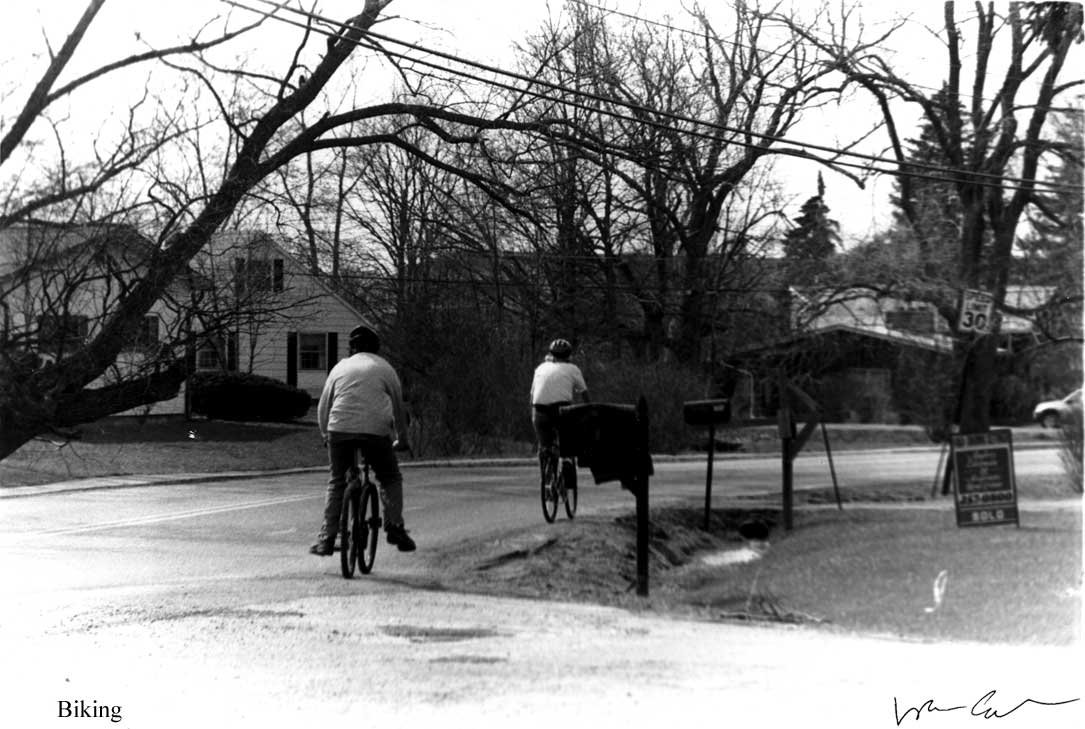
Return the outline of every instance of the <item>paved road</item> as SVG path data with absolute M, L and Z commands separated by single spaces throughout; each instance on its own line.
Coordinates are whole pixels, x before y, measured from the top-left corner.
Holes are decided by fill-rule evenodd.
M 950 706 L 976 701 L 992 688 L 1000 693 L 986 704 L 1007 712 L 1025 698 L 1052 701 L 1080 696 L 1079 650 L 908 643 L 803 630 L 702 624 L 585 606 L 472 597 L 437 590 L 417 557 L 382 549 L 374 578 L 347 582 L 337 577 L 335 563 L 305 555 L 321 502 L 320 473 L 161 486 L 56 492 L 0 499 L 2 599 L 0 638 L 6 650 L 0 680 L 10 727 L 64 726 L 59 700 L 122 706 L 124 726 L 354 726 L 381 720 L 415 726 L 510 726 L 531 725 L 652 726 L 686 716 L 719 725 L 751 720 L 841 726 L 896 726 L 892 698 L 918 705 L 930 698 Z M 513 525 L 540 524 L 530 467 L 410 468 L 408 519 L 424 550 Z M 840 480 L 882 478 L 908 471 L 928 483 L 937 465 L 938 451 L 837 455 Z M 734 494 L 778 486 L 779 466 L 774 459 L 741 458 L 720 463 L 715 479 L 719 504 Z M 659 462 L 652 486 L 656 498 L 703 497 L 704 462 Z M 1075 726 L 1084 716 L 1080 702 L 1058 707 L 1025 706 L 1004 720 L 1017 726 Z M 631 503 L 628 495 L 612 484 L 585 487 L 585 512 Z M 1055 451 L 1019 451 L 1018 478 L 1058 467 Z M 825 460 L 803 457 L 796 472 L 800 485 L 828 485 Z M 983 720 L 960 711 L 925 714 L 920 722 L 952 727 Z

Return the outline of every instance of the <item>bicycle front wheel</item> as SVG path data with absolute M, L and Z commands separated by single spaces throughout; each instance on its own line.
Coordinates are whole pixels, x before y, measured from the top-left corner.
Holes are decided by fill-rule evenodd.
M 339 529 L 340 537 L 340 553 L 341 571 L 344 578 L 349 579 L 353 577 L 358 558 L 359 549 L 358 545 L 361 502 L 361 490 L 351 482 L 344 493 Z
M 369 574 L 374 563 L 381 527 L 381 521 L 379 501 L 377 489 L 372 483 L 368 483 L 362 490 L 358 523 L 358 566 L 363 574 Z
M 546 522 L 553 523 L 557 514 L 559 495 L 559 485 L 558 480 L 560 476 L 557 466 L 556 459 L 550 458 L 545 461 L 541 484 L 541 505 Z

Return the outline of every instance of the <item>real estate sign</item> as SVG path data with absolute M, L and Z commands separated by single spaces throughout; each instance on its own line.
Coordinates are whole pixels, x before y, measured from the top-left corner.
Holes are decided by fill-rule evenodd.
M 957 523 L 958 527 L 1006 524 L 1019 524 L 1012 444 L 1012 433 L 1010 429 L 995 429 L 983 434 L 954 435 L 951 439 L 952 453 L 952 465 L 956 481 L 955 500 Z

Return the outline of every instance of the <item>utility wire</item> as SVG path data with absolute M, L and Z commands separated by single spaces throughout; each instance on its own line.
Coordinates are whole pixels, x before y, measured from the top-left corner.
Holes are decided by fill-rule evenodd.
M 892 169 L 875 168 L 865 165 L 836 161 L 831 164 L 890 175 L 954 183 L 965 177 L 993 180 L 989 185 L 977 180 L 978 185 L 998 187 L 1002 189 L 1038 192 L 1031 187 L 1020 187 L 1004 184 L 1004 180 L 1048 187 L 1053 191 L 1076 192 L 1085 188 L 1041 180 L 1031 180 L 979 172 L 964 172 L 916 161 L 899 162 L 895 160 L 823 146 L 732 128 L 599 96 L 538 79 L 514 73 L 376 33 L 367 30 L 368 35 L 416 50 L 535 84 L 547 86 L 565 93 L 587 97 L 605 103 L 611 103 L 631 109 L 734 133 L 774 140 L 797 146 L 804 146 L 844 156 L 856 157 L 903 167 L 935 170 L 958 176 L 946 177 Z M 554 97 L 449 68 L 373 45 L 366 48 L 378 50 L 388 55 L 490 85 L 542 99 L 625 120 L 669 130 L 676 129 L 660 123 L 622 115 L 611 111 L 572 102 L 566 98 Z M 310 29 L 310 25 L 245 6 L 233 0 L 221 1 L 303 29 Z M 305 11 L 282 7 L 270 0 L 255 0 L 293 13 L 309 19 L 330 23 L 334 21 Z M 686 132 L 709 140 L 722 141 L 749 148 L 763 148 L 764 146 L 723 138 L 694 130 Z M 778 151 L 802 153 L 794 156 L 817 160 L 804 149 L 784 149 Z M 446 80 L 451 80 L 438 74 L 425 74 L 414 69 L 415 74 Z
M 698 31 L 680 27 L 616 9 L 613 9 L 584 0 L 564 0 L 568 3 L 572 3 L 597 10 L 605 14 L 622 17 L 648 25 L 655 26 L 678 33 L 703 38 L 704 34 Z M 716 34 L 713 39 L 721 44 L 778 57 L 787 58 L 786 54 L 775 51 L 758 49 L 752 46 L 723 38 Z M 1043 108 L 1048 111 L 1063 112 L 1075 112 L 1079 110 L 1072 107 L 1030 106 L 1025 108 Z M 959 96 L 965 99 L 978 99 L 989 104 L 996 104 L 996 100 L 965 93 Z M 920 89 L 934 94 L 941 90 L 919 84 L 910 84 L 911 88 Z M 816 37 L 819 35 L 810 29 L 806 29 L 807 34 Z
M 367 30 L 367 36 L 499 75 L 607 104 L 613 104 L 637 111 L 696 125 L 798 147 L 798 149 L 778 148 L 780 152 L 817 161 L 808 149 L 900 167 L 931 170 L 953 176 L 930 175 L 898 169 L 887 169 L 836 160 L 831 164 L 895 176 L 906 176 L 916 179 L 954 183 L 960 182 L 962 178 L 970 178 L 978 185 L 1033 192 L 1080 192 L 1085 188 L 1041 180 L 1031 180 L 987 173 L 962 171 L 916 161 L 899 161 L 892 159 L 730 127 L 609 98 L 498 68 Z M 375 46 L 375 48 L 391 56 L 525 95 L 663 129 L 675 129 L 660 123 L 622 115 L 611 111 L 573 102 L 566 98 L 556 97 L 439 65 L 422 59 Z M 220 0 L 226 4 L 260 14 L 283 23 L 310 30 L 312 25 L 280 16 L 273 11 L 262 11 L 235 0 Z M 251 0 L 273 6 L 276 11 L 284 9 L 308 20 L 332 25 L 335 21 L 307 11 L 285 7 L 270 0 Z M 762 149 L 765 145 L 724 138 L 695 130 L 687 130 L 689 134 L 742 147 Z M 332 36 L 333 31 L 312 30 Z M 1034 186 L 1043 186 L 1049 190 L 1036 190 Z M 1010 185 L 1005 182 L 1015 182 L 1025 186 Z

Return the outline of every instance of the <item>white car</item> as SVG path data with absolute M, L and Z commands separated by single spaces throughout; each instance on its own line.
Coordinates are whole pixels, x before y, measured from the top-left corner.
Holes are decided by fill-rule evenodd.
M 1058 427 L 1061 422 L 1067 419 L 1073 409 L 1081 410 L 1082 406 L 1082 390 L 1078 389 L 1061 399 L 1042 402 L 1035 406 L 1032 418 L 1046 428 Z

